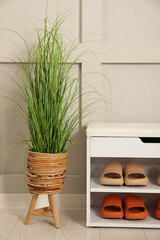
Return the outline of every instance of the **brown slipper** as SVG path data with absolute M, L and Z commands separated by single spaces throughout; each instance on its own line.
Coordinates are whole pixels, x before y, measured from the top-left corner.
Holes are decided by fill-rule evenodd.
M 156 202 L 156 205 L 154 213 L 155 218 L 160 219 L 160 198 L 158 198 Z
M 101 217 L 106 218 L 123 218 L 122 199 L 121 201 L 121 199 L 118 195 L 114 195 L 113 194 L 106 196 L 103 201 L 103 203 L 101 207 L 100 212 Z
M 108 162 L 110 163 L 106 164 L 103 170 L 102 175 L 101 175 L 99 180 L 102 185 L 123 185 L 124 180 L 123 182 L 122 169 L 122 165 L 118 162 Z
M 141 197 L 136 195 L 129 195 L 125 197 L 123 202 L 124 208 L 124 215 L 126 219 L 144 219 L 148 216 L 147 209 L 146 209 L 143 201 Z
M 132 162 L 131 163 L 127 163 L 124 170 L 125 182 L 126 185 L 141 185 L 143 186 L 148 184 L 148 177 L 147 177 L 145 172 L 142 166 L 136 163 Z
M 157 179 L 157 184 L 160 185 L 160 174 L 159 172 Z

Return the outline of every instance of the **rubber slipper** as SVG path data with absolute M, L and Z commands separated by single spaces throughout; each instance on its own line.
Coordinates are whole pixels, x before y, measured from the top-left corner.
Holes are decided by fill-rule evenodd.
M 160 185 L 160 174 L 159 172 L 157 179 L 157 184 Z
M 127 163 L 124 170 L 125 182 L 126 185 L 147 185 L 148 183 L 148 178 L 145 172 L 143 167 L 140 165 L 136 163 L 132 162 L 131 163 Z
M 117 195 L 109 195 L 104 198 L 103 203 L 101 207 L 100 212 L 101 217 L 106 218 L 123 218 L 122 199 L 121 201 L 121 198 Z
M 147 209 L 146 209 L 143 201 L 142 198 L 136 195 L 130 195 L 125 197 L 123 202 L 124 206 L 124 215 L 126 219 L 145 219 L 148 215 Z
M 122 170 L 122 165 L 118 162 L 111 162 L 107 164 L 106 164 L 103 170 L 102 175 L 101 175 L 99 180 L 102 185 L 123 185 L 124 179 L 123 181 Z
M 158 198 L 156 202 L 156 205 L 154 213 L 155 218 L 160 219 L 160 198 Z

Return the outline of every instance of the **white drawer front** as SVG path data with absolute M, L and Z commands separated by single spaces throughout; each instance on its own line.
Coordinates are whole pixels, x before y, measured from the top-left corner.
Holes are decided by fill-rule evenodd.
M 140 138 L 132 137 L 134 138 L 116 137 L 91 137 L 91 157 L 148 157 L 146 158 L 153 157 L 160 157 L 160 143 L 146 143 L 142 142 Z

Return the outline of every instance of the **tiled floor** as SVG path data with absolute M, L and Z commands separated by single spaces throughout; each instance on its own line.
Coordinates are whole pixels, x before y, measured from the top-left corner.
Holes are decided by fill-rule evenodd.
M 160 229 L 142 229 L 102 228 L 87 228 L 85 225 L 85 211 L 82 209 L 68 209 L 60 211 L 61 229 L 56 230 L 53 224 L 53 220 L 50 218 L 36 217 L 32 217 L 30 225 L 26 226 L 24 224 L 25 217 L 27 211 L 23 209 L 22 210 L 14 209 L 0 209 L 0 240 L 7 240 L 5 239 L 14 240 L 74 240 L 108 240 L 160 240 Z

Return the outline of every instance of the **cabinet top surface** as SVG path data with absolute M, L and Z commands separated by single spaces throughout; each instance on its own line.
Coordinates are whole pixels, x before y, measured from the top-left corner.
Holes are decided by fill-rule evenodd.
M 88 124 L 86 131 L 87 136 L 104 136 L 123 137 L 160 137 L 160 123 L 92 123 Z

